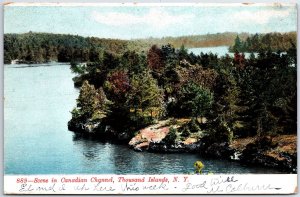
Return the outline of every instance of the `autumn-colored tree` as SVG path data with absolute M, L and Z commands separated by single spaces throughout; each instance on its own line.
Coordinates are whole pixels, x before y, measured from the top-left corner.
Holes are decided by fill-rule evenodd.
M 163 52 L 162 49 L 160 49 L 157 45 L 153 45 L 149 50 L 147 55 L 147 59 L 148 67 L 152 70 L 158 72 L 162 70 L 164 66 L 165 62 L 164 64 Z
M 113 94 L 117 95 L 124 94 L 130 89 L 129 78 L 129 77 L 126 71 L 122 70 L 117 70 L 108 75 L 107 79 L 107 83 L 106 86 L 108 86 L 109 90 L 111 90 Z
M 210 68 L 205 69 L 201 66 L 197 65 L 198 66 L 194 66 L 189 69 L 188 70 L 188 79 L 186 79 L 194 82 L 194 83 L 211 90 L 214 86 L 216 82 L 216 79 L 218 75 L 216 71 L 214 69 L 210 69 Z
M 245 67 L 245 55 L 243 53 L 241 54 L 237 52 L 235 52 L 233 62 L 236 67 L 240 69 L 244 69 Z

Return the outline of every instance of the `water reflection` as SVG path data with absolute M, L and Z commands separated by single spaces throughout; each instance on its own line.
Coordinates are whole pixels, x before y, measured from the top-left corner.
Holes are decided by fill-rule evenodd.
M 109 173 L 118 174 L 143 174 L 184 173 L 193 172 L 193 163 L 198 159 L 199 159 L 197 155 L 187 154 L 162 154 L 143 152 L 136 152 L 131 149 L 129 149 L 127 145 L 106 143 L 89 137 L 80 135 L 74 134 L 73 138 L 74 146 L 78 148 L 75 150 L 81 153 L 82 157 L 81 157 L 83 165 L 88 165 L 85 163 L 89 162 L 89 166 L 93 165 L 93 169 L 97 169 L 96 172 L 105 174 Z
M 131 149 L 129 149 L 127 145 L 114 144 L 101 142 L 92 138 L 75 135 L 73 136 L 74 146 L 79 147 L 75 150 L 82 152 L 82 163 L 90 169 L 85 172 L 91 173 L 108 174 L 182 174 L 191 174 L 195 171 L 193 165 L 195 161 L 200 160 L 205 164 L 204 173 L 211 173 L 226 174 L 231 173 L 235 174 L 244 173 L 278 173 L 277 170 L 255 167 L 244 166 L 237 162 L 231 161 L 202 158 L 199 154 L 187 154 L 189 153 L 179 154 L 174 153 L 170 154 L 165 154 L 142 152 L 136 152 Z

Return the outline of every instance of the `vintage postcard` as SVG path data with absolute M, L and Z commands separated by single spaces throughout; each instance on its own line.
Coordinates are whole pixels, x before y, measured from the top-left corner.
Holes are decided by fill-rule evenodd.
M 81 3 L 9 3 L 4 6 L 4 194 L 289 194 L 297 192 L 297 9 L 295 4 L 245 4 L 163 3 L 159 4 L 141 3 Z

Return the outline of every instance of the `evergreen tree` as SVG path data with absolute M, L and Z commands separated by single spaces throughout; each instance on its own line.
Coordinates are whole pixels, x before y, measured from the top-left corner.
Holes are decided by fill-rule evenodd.
M 158 117 L 163 114 L 161 113 L 164 111 L 163 106 L 163 98 L 162 91 L 158 86 L 156 81 L 151 75 L 148 70 L 142 74 L 139 74 L 135 75 L 131 78 L 130 85 L 130 91 L 127 95 L 127 102 L 130 107 L 130 109 L 134 109 L 134 114 L 141 110 L 141 114 L 144 115 L 154 117 Z
M 236 52 L 243 52 L 243 45 L 238 35 L 237 35 L 235 39 L 235 43 L 233 47 L 233 51 Z
M 169 145 L 174 144 L 176 140 L 177 136 L 177 129 L 176 129 L 173 127 L 170 128 L 168 133 L 163 140 L 163 141 Z
M 82 120 L 95 120 L 104 118 L 109 110 L 109 106 L 110 102 L 107 99 L 104 92 L 101 88 L 97 90 L 93 87 L 95 86 L 89 84 L 86 80 L 81 87 L 79 96 L 77 100 L 77 106 L 78 107 L 73 110 L 73 115 L 76 114 L 77 118 L 81 119 Z
M 188 82 L 190 83 L 185 84 L 180 91 L 179 96 L 178 103 L 178 105 L 183 117 L 184 116 L 202 117 L 204 116 L 208 113 L 211 108 L 213 97 L 209 90 L 207 90 L 198 85 L 194 84 L 196 83 Z

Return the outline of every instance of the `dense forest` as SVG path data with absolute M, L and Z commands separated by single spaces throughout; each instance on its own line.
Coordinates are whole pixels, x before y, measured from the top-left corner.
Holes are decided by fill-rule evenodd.
M 216 140 L 232 139 L 233 137 L 272 134 L 296 133 L 296 33 L 279 33 L 257 34 L 253 35 L 228 33 L 199 36 L 189 36 L 173 38 L 134 40 L 129 41 L 113 39 L 85 38 L 80 36 L 29 32 L 25 34 L 4 34 L 4 44 L 5 62 L 8 63 L 12 60 L 17 59 L 33 63 L 50 61 L 71 62 L 71 69 L 78 75 L 74 78 L 75 86 L 80 87 L 80 94 L 76 108 L 72 112 L 72 122 L 91 123 L 97 123 L 100 131 L 108 125 L 113 126 L 115 130 L 127 131 L 129 135 L 133 135 L 135 131 L 158 120 L 170 117 L 178 118 L 187 117 L 193 119 L 193 128 L 186 128 L 183 135 L 188 136 L 191 130 L 195 131 L 200 130 L 205 131 Z M 184 45 L 190 46 L 201 46 L 206 42 L 212 45 L 233 43 L 229 50 L 235 51 L 234 57 L 227 56 L 221 57 L 211 53 L 196 55 L 188 52 Z M 247 58 L 240 52 L 257 52 L 257 56 L 252 54 Z M 209 122 L 202 123 L 204 117 Z M 160 45 L 151 45 L 155 42 Z M 163 44 L 168 41 L 172 44 Z
M 126 132 L 131 138 L 136 131 L 159 120 L 170 118 L 190 118 L 190 122 L 179 128 L 171 128 L 165 140 L 173 144 L 178 136 L 185 137 L 199 133 L 204 133 L 204 136 L 214 142 L 230 142 L 235 138 L 251 136 L 260 136 L 290 134 L 296 134 L 297 104 L 296 82 L 297 78 L 296 63 L 296 48 L 294 43 L 285 53 L 275 53 L 269 50 L 259 53 L 256 58 L 253 54 L 247 59 L 240 53 L 235 53 L 234 57 L 227 56 L 219 57 L 213 53 L 196 55 L 192 53 L 188 53 L 186 48 L 175 49 L 171 44 L 160 47 L 154 45 L 145 53 L 137 53 L 133 51 L 127 51 L 119 55 L 106 52 L 94 62 L 86 64 L 72 64 L 71 69 L 78 75 L 74 79 L 80 90 L 80 94 L 77 100 L 77 106 L 72 112 L 72 119 L 69 123 L 69 129 L 77 131 L 83 129 L 83 124 L 93 128 L 93 133 L 103 135 L 107 132 L 107 126 L 117 132 Z
M 201 35 L 195 35 L 176 37 L 151 38 L 134 40 L 134 44 L 137 43 L 145 43 L 144 45 L 148 47 L 149 49 L 152 45 L 160 43 L 159 44 L 159 46 L 170 44 L 176 48 L 180 48 L 183 45 L 187 48 L 212 47 L 219 46 L 229 46 L 233 45 L 236 37 L 238 35 L 241 40 L 245 40 L 251 35 L 248 33 L 242 33 L 238 34 L 233 32 L 226 32 L 224 33 L 209 34 Z
M 123 53 L 127 47 L 128 41 L 124 41 L 115 39 L 104 39 L 96 38 L 92 37 L 86 38 L 80 36 L 59 34 L 41 33 L 34 33 L 31 32 L 23 34 L 4 34 L 4 59 L 5 63 L 10 63 L 11 61 L 16 59 L 31 63 L 40 63 L 52 61 L 64 62 L 79 61 L 77 62 L 96 61 L 104 49 L 111 52 L 116 53 Z
M 114 53 L 119 55 L 124 53 L 128 50 L 147 53 L 148 49 L 153 45 L 158 43 L 159 48 L 164 45 L 170 44 L 176 48 L 180 48 L 183 44 L 187 48 L 221 46 L 233 46 L 229 48 L 233 52 L 237 51 L 242 52 L 258 52 L 259 50 L 284 51 L 288 50 L 291 46 L 291 41 L 296 44 L 296 33 L 291 33 L 281 34 L 277 33 L 265 34 L 258 34 L 252 35 L 245 33 L 238 34 L 236 33 L 224 33 L 201 35 L 174 37 L 154 38 L 130 40 L 108 39 L 104 39 L 92 37 L 84 37 L 73 35 L 42 33 L 38 33 L 28 32 L 30 33 L 18 34 L 4 34 L 4 61 L 7 65 L 13 60 L 19 60 L 20 63 L 42 63 L 54 61 L 61 62 L 96 62 L 105 52 Z
M 27 63 L 40 63 L 53 61 L 64 62 L 69 62 L 73 61 L 78 62 L 86 62 L 88 61 L 93 62 L 106 51 L 112 53 L 121 54 L 128 50 L 140 52 L 147 51 L 153 44 L 160 43 L 160 46 L 170 43 L 175 47 L 178 48 L 182 45 L 190 48 L 195 47 L 224 46 L 229 46 L 233 44 L 237 33 L 227 33 L 211 34 L 194 36 L 172 37 L 128 40 L 110 39 L 104 39 L 92 37 L 85 38 L 80 36 L 59 34 L 41 33 L 36 33 L 31 32 L 23 34 L 4 34 L 4 57 L 5 63 L 11 63 L 11 61 L 17 59 Z M 245 33 L 239 34 L 242 39 L 246 39 L 249 35 Z
M 259 34 L 255 34 L 248 37 L 246 39 L 242 38 L 238 35 L 235 39 L 234 45 L 229 48 L 229 51 L 234 52 L 257 52 L 264 51 L 281 52 L 285 52 L 291 48 L 296 42 L 297 33 L 295 32 L 291 32 L 289 33 L 275 33 Z
M 72 117 L 68 124 L 68 129 L 77 133 L 95 137 L 102 140 L 116 140 L 132 144 L 147 144 L 148 150 L 155 151 L 161 151 L 159 144 L 163 147 L 187 147 L 186 151 L 191 151 L 189 144 L 185 146 L 185 142 L 192 143 L 193 150 L 203 155 L 207 154 L 214 155 L 218 158 L 227 157 L 237 150 L 241 153 L 240 159 L 248 163 L 262 163 L 266 166 L 279 167 L 295 172 L 297 152 L 295 146 L 297 127 L 297 64 L 296 33 L 240 34 L 233 33 L 209 34 L 200 36 L 168 37 L 159 39 L 153 38 L 133 40 L 104 39 L 91 37 L 85 38 L 80 36 L 29 32 L 24 34 L 4 34 L 4 56 L 5 64 L 17 59 L 21 63 L 39 63 L 55 61 L 62 62 L 70 62 L 72 72 L 77 75 L 73 78 L 75 87 L 80 89 L 75 108 L 71 111 Z M 229 51 L 235 54 L 221 56 L 211 53 L 204 53 L 196 54 L 188 52 L 188 48 L 195 47 L 222 46 L 229 45 Z M 161 141 L 153 143 L 151 137 L 146 139 L 140 132 L 146 128 L 162 137 Z M 245 57 L 244 52 L 250 52 L 249 56 Z

